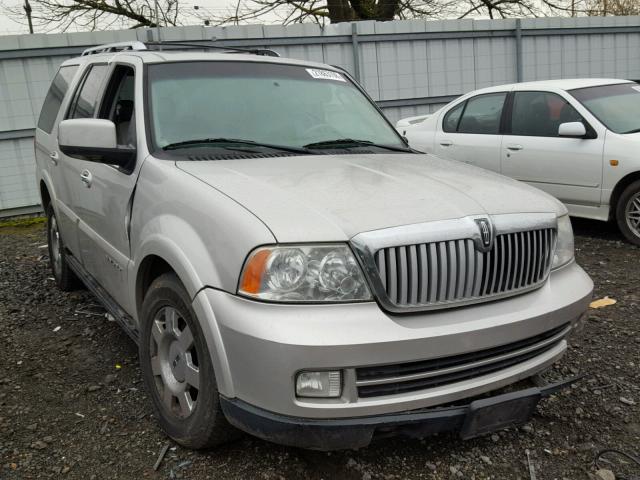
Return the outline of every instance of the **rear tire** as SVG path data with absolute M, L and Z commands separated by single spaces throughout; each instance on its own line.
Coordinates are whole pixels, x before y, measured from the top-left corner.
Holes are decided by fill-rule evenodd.
M 640 179 L 626 187 L 619 199 L 616 208 L 616 219 L 619 229 L 628 241 L 640 247 Z
M 67 254 L 64 245 L 55 213 L 51 204 L 46 207 L 47 225 L 47 234 L 48 248 L 51 270 L 57 286 L 64 291 L 71 291 L 77 289 L 81 283 L 66 261 Z
M 228 423 L 222 411 L 213 367 L 204 337 L 187 292 L 175 274 L 167 272 L 153 281 L 144 299 L 141 311 L 141 331 L 139 351 L 142 374 L 153 404 L 154 411 L 162 428 L 168 436 L 183 446 L 194 449 L 210 448 L 236 438 L 240 432 Z

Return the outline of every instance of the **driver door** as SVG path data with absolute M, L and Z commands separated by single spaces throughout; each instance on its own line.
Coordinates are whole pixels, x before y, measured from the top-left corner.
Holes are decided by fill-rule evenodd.
M 590 206 L 599 206 L 601 202 L 602 167 L 604 136 L 600 135 L 595 138 L 572 138 L 558 136 L 559 125 L 568 122 L 583 122 L 587 131 L 595 133 L 590 125 L 566 99 L 555 93 L 542 91 L 515 91 L 513 101 L 512 114 L 504 137 L 502 149 L 502 174 L 526 182 L 547 192 L 567 204 Z
M 78 237 L 82 261 L 85 268 L 121 306 L 126 307 L 128 300 L 127 266 L 130 258 L 130 251 L 128 225 L 130 208 L 139 169 L 134 166 L 128 169 L 101 163 L 72 159 L 76 164 L 78 176 L 74 191 L 74 208 L 79 218 Z M 90 116 L 111 120 L 116 124 L 117 144 L 133 147 L 137 144 L 135 126 L 136 81 L 139 81 L 135 67 L 131 65 L 117 64 L 112 66 L 107 73 L 108 81 L 102 90 L 101 102 L 96 100 L 94 107 L 89 112 Z

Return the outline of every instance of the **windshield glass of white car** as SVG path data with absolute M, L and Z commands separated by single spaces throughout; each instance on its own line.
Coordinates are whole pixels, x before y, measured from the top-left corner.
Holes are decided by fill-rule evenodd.
M 636 83 L 626 83 L 577 89 L 569 92 L 578 100 L 611 131 L 621 134 L 627 134 L 640 132 L 640 91 L 640 86 Z
M 300 153 L 318 153 L 331 148 L 351 149 L 367 147 L 372 153 L 408 150 L 399 135 L 369 100 L 346 75 L 335 71 L 303 66 L 238 61 L 212 62 L 182 62 L 153 65 L 148 66 L 148 97 L 152 129 L 152 140 L 157 150 L 176 150 L 200 148 L 213 149 L 227 148 L 249 150 L 261 147 L 287 149 L 299 149 Z

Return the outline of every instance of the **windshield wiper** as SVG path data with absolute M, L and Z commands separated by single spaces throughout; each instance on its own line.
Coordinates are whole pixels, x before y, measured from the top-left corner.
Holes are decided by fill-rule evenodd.
M 401 152 L 413 152 L 413 150 L 409 148 L 380 144 L 366 140 L 360 140 L 348 138 L 342 138 L 311 143 L 303 146 L 305 148 L 309 149 L 352 148 L 362 146 L 374 147 Z
M 623 132 L 621 133 L 623 134 L 627 134 L 640 133 L 640 128 L 636 128 L 638 129 L 633 129 L 629 131 Z
M 283 145 L 278 145 L 258 142 L 250 140 L 227 138 L 210 138 L 194 139 L 172 143 L 169 144 L 162 147 L 164 151 L 185 148 L 192 148 L 200 145 L 223 144 L 238 144 L 253 147 L 261 147 L 304 154 L 314 154 L 306 148 L 302 148 Z M 233 149 L 232 147 L 224 146 L 222 148 Z

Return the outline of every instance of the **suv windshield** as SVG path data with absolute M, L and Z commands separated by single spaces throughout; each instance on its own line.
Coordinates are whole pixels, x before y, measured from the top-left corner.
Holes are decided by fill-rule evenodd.
M 570 91 L 573 96 L 579 101 L 600 121 L 609 129 L 615 133 L 624 134 L 640 132 L 640 85 L 633 83 L 620 84 L 583 88 Z
M 388 153 L 396 149 L 408 151 L 401 138 L 366 97 L 346 76 L 334 71 L 271 63 L 231 61 L 202 61 L 155 64 L 148 66 L 148 94 L 152 139 L 156 149 L 174 150 L 192 148 L 238 148 L 222 140 L 235 139 L 244 142 L 242 148 L 297 148 L 312 147 L 314 153 L 322 153 L 321 149 L 352 148 L 360 147 Z M 346 139 L 352 142 L 336 142 Z

